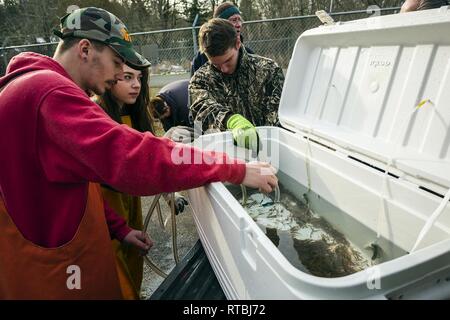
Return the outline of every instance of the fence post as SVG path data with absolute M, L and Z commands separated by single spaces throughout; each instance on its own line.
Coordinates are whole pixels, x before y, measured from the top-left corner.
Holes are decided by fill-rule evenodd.
M 197 38 L 195 30 L 195 28 L 197 24 L 199 16 L 200 15 L 196 14 L 194 21 L 192 25 L 193 44 L 194 52 L 194 57 L 197 53 L 198 49 Z
M 0 70 L 0 75 L 2 75 L 4 71 L 5 72 L 6 72 L 6 68 L 8 64 L 7 54 L 7 50 L 4 49 L 8 43 L 9 37 L 7 36 L 4 41 L 3 40 L 2 47 L 0 49 L 1 50 L 0 53 L 1 53 L 0 55 L 3 56 L 4 62 L 4 70 Z

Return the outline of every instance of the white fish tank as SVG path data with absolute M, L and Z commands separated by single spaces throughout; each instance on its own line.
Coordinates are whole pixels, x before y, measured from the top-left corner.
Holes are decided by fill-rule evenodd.
M 297 41 L 287 73 L 280 105 L 279 115 L 283 128 L 258 127 L 262 145 L 259 159 L 270 161 L 279 169 L 280 193 L 264 195 L 254 190 L 218 183 L 188 191 L 200 238 L 217 277 L 228 299 L 427 299 L 450 298 L 450 108 L 450 39 L 446 34 L 450 27 L 450 12 L 446 6 L 440 9 L 377 17 L 316 28 L 305 32 Z M 249 157 L 244 150 L 234 147 L 231 133 L 225 132 L 201 136 L 195 143 L 202 148 L 226 152 L 233 156 Z

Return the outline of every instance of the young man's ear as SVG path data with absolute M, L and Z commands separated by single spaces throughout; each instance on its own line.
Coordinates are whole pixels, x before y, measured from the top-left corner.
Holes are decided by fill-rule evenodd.
M 78 46 L 78 52 L 80 56 L 83 61 L 87 61 L 89 53 L 89 50 L 90 52 L 92 46 L 91 42 L 87 39 L 83 39 L 79 41 Z

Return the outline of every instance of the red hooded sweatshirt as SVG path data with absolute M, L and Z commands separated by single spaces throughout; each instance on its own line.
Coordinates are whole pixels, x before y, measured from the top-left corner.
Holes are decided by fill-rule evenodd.
M 117 124 L 75 84 L 62 66 L 51 58 L 33 53 L 23 53 L 14 57 L 8 66 L 5 76 L 0 79 L 0 194 L 12 219 L 25 238 L 43 247 L 56 247 L 68 242 L 73 238 L 84 212 L 87 198 L 88 182 L 104 183 L 122 192 L 137 195 L 150 195 L 187 189 L 218 181 L 228 181 L 239 185 L 245 176 L 245 164 L 229 160 L 225 154 L 208 152 L 175 143 L 167 139 L 158 138 L 149 133 L 141 133 L 126 126 Z M 106 215 L 111 234 L 120 240 L 130 231 L 123 220 L 107 210 Z M 200 164 L 174 164 L 170 157 L 175 146 L 196 159 L 206 159 Z

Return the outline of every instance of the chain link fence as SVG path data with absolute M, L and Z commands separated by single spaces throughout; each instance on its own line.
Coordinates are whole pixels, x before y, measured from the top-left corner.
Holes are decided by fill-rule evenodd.
M 188 78 L 190 74 L 190 65 L 198 47 L 197 42 L 199 27 L 132 33 L 134 43 L 138 51 L 145 55 L 152 62 L 151 73 L 151 86 L 159 87 L 178 78 Z M 245 45 L 253 50 L 256 54 L 274 59 L 283 69 L 287 68 L 297 38 L 306 30 L 317 27 L 321 24 L 320 20 L 315 16 L 294 17 L 244 22 L 243 33 Z M 7 64 L 11 58 L 21 52 L 30 51 L 52 56 L 56 48 L 57 42 L 52 43 L 5 47 L 0 47 L 0 74 L 4 74 Z M 330 14 L 335 21 L 347 21 L 365 18 L 373 16 L 398 13 L 400 8 L 381 9 L 336 13 Z

